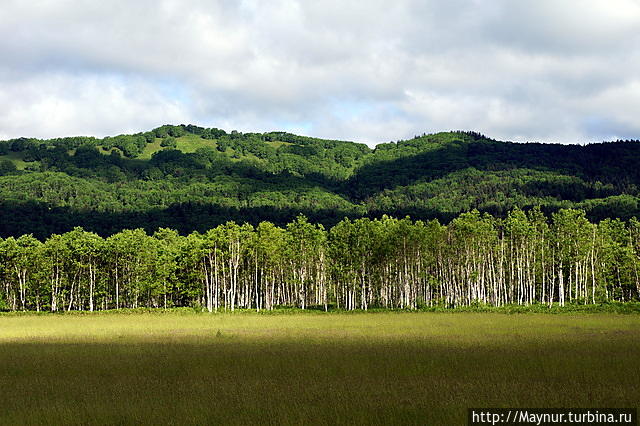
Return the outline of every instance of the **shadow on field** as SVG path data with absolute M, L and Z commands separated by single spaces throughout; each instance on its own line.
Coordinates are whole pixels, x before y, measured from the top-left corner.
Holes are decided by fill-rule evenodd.
M 422 338 L 411 342 L 380 339 L 374 341 L 356 340 L 295 341 L 290 339 L 249 341 L 221 334 L 191 342 L 131 342 L 126 338 L 107 343 L 0 343 L 0 380 L 4 391 L 0 423 L 103 424 L 223 423 L 338 424 L 379 423 L 464 424 L 467 407 L 523 406 L 538 407 L 576 407 L 635 406 L 640 399 L 638 355 L 640 347 L 637 332 L 584 334 L 555 339 L 541 339 L 512 335 L 506 343 L 494 343 L 482 338 L 465 343 L 454 334 L 446 339 Z

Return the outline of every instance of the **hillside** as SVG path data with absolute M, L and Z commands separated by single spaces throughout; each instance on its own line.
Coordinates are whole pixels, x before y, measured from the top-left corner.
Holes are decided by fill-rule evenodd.
M 372 149 L 360 143 L 303 137 L 283 132 L 257 133 L 228 132 L 189 125 L 163 126 L 148 132 L 103 138 L 71 137 L 45 140 L 22 138 L 0 142 L 0 236 L 30 233 L 40 237 L 69 230 L 78 225 L 107 236 L 123 228 L 142 227 L 150 231 L 167 225 L 184 233 L 205 230 L 228 220 L 256 222 L 267 220 L 283 225 L 300 213 L 329 226 L 346 217 L 393 215 L 447 221 L 464 211 L 475 209 L 502 216 L 515 206 L 525 208 L 540 206 L 547 214 L 564 207 L 582 208 L 593 221 L 613 216 L 626 219 L 639 214 L 640 148 L 638 141 L 621 141 L 586 145 L 522 144 L 496 141 L 474 132 L 450 132 L 419 136 L 410 140 L 381 144 Z

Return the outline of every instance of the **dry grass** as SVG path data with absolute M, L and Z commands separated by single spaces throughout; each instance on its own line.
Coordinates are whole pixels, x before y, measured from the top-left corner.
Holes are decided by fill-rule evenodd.
M 2 393 L 1 423 L 25 424 L 118 423 L 272 423 L 276 424 L 465 423 L 467 407 L 524 406 L 535 407 L 636 406 L 640 400 L 640 316 L 599 314 L 571 315 L 460 313 L 291 314 L 287 315 L 169 313 L 165 314 L 104 314 L 85 316 L 0 316 L 0 378 Z

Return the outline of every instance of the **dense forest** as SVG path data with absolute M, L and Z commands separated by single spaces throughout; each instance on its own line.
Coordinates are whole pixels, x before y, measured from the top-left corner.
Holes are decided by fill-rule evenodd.
M 163 228 L 175 229 L 181 235 L 206 231 L 230 220 L 255 226 L 266 220 L 283 227 L 302 213 L 312 221 L 330 228 L 345 218 L 380 218 L 385 215 L 423 220 L 439 219 L 443 224 L 472 209 L 504 219 L 514 207 L 528 211 L 537 206 L 548 216 L 564 208 L 582 209 L 593 223 L 607 218 L 627 220 L 640 214 L 640 142 L 628 141 L 574 145 L 498 142 L 475 132 L 450 132 L 418 136 L 412 139 L 379 144 L 373 150 L 364 144 L 299 136 L 284 132 L 248 133 L 187 125 L 165 125 L 148 132 L 101 138 L 71 137 L 43 140 L 24 137 L 0 142 L 0 237 L 32 234 L 39 239 L 73 230 L 78 225 L 105 238 L 124 229 L 144 228 L 148 234 Z
M 452 307 L 476 304 L 505 305 L 588 303 L 638 300 L 640 295 L 640 222 L 634 218 L 627 222 L 608 218 L 594 225 L 581 210 L 561 209 L 548 220 L 537 207 L 527 212 L 514 208 L 504 220 L 476 210 L 459 215 L 446 226 L 435 219 L 427 222 L 393 218 L 344 220 L 327 230 L 302 216 L 282 227 L 263 221 L 256 226 L 227 222 L 203 233 L 193 232 L 184 237 L 174 230 L 161 228 L 149 236 L 143 229 L 125 230 L 105 238 L 79 228 L 63 234 L 53 234 L 43 242 L 30 235 L 0 239 L 0 307 L 4 310 L 34 310 L 38 311 L 99 310 L 119 308 L 196 306 L 210 311 L 242 309 L 270 310 L 277 307 L 367 309 L 375 307 L 413 309 L 434 305 Z

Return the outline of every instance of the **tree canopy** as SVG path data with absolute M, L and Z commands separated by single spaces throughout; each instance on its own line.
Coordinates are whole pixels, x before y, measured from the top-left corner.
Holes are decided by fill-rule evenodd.
M 264 220 L 283 227 L 301 213 L 325 226 L 333 226 L 346 216 L 354 220 L 361 217 L 380 218 L 383 214 L 425 220 L 436 218 L 445 223 L 473 209 L 503 218 L 514 208 L 529 210 L 538 205 L 547 216 L 564 208 L 582 209 L 591 221 L 620 218 L 626 220 L 639 215 L 640 145 L 637 140 L 577 145 L 499 142 L 477 133 L 457 131 L 418 136 L 412 139 L 380 144 L 373 149 L 359 143 L 313 138 L 284 132 L 248 133 L 187 125 L 165 125 L 147 132 L 101 138 L 79 136 L 51 139 L 19 138 L 0 142 L 0 235 L 7 237 L 31 233 L 39 238 L 72 230 L 77 225 L 105 237 L 126 228 L 144 228 L 148 234 L 169 226 L 183 235 L 195 230 L 203 232 L 229 220 L 257 225 Z
M 417 309 L 433 306 L 455 307 L 475 305 L 555 305 L 637 301 L 640 297 L 640 222 L 606 219 L 597 224 L 589 221 L 582 210 L 561 209 L 549 219 L 537 208 L 527 212 L 515 208 L 502 219 L 474 210 L 459 215 L 447 226 L 434 219 L 428 222 L 384 216 L 379 219 L 345 219 L 328 229 L 301 216 L 281 227 L 264 221 L 255 226 L 230 221 L 203 232 L 193 232 L 183 237 L 173 229 L 162 228 L 150 235 L 141 229 L 124 230 L 105 238 L 79 227 L 62 234 L 54 234 L 42 241 L 29 234 L 0 240 L 0 309 L 49 311 L 86 310 L 149 307 L 197 307 L 211 311 L 243 309 L 270 310 L 280 306 L 321 309 L 340 308 L 349 310 L 374 308 Z

